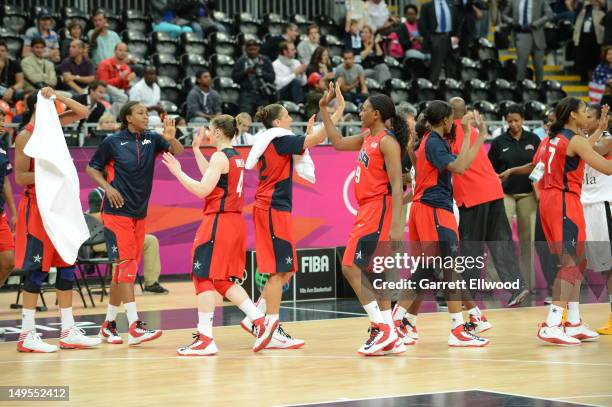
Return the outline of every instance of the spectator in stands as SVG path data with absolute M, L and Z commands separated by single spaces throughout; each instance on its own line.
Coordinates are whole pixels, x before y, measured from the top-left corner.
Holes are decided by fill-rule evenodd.
M 49 11 L 43 9 L 38 16 L 36 22 L 36 26 L 27 29 L 24 36 L 24 44 L 22 56 L 26 57 L 32 54 L 31 43 L 34 38 L 41 38 L 45 46 L 43 57 L 48 59 L 54 63 L 58 63 L 61 59 L 59 49 L 59 37 L 57 33 L 50 28 L 53 26 L 53 19 Z
M 328 80 L 331 80 L 335 78 L 335 74 L 329 57 L 329 52 L 327 48 L 320 46 L 313 53 L 308 66 L 306 70 L 306 75 L 309 76 L 314 72 L 316 72 L 323 76 Z
M 510 168 L 516 167 L 531 163 L 540 143 L 540 138 L 534 133 L 524 130 L 524 110 L 519 104 L 508 106 L 505 117 L 508 127 L 507 131 L 492 141 L 488 156 L 496 173 L 501 173 Z M 537 206 L 537 201 L 529 175 L 511 175 L 502 181 L 505 211 L 509 224 L 512 225 L 515 215 L 517 219 L 518 234 L 521 245 L 522 270 L 531 270 L 531 255 L 530 244 L 534 239 L 535 218 Z
M 312 56 L 315 51 L 320 45 L 320 34 L 319 27 L 314 24 L 309 26 L 307 31 L 308 37 L 299 43 L 297 49 L 298 57 L 301 63 L 305 64 L 309 64 Z
M 318 114 L 319 110 L 319 102 L 328 86 L 328 82 L 325 77 L 315 71 L 308 76 L 307 84 L 310 89 L 306 96 L 305 113 L 307 118 L 309 118 L 314 114 Z
M 583 83 L 587 83 L 592 72 L 598 64 L 600 60 L 601 49 L 604 39 L 604 27 L 603 22 L 605 15 L 598 0 L 588 0 L 582 8 L 576 19 L 573 36 L 573 42 L 576 48 L 575 61 L 574 67 L 576 71 L 581 77 Z
M 279 53 L 279 47 L 280 43 L 284 41 L 289 42 L 295 44 L 296 39 L 299 38 L 299 33 L 298 26 L 293 23 L 288 23 L 283 26 L 283 34 L 278 36 L 270 36 L 265 43 L 261 47 L 261 54 L 265 55 L 272 61 L 277 60 Z
M 603 59 L 599 65 L 595 69 L 592 76 L 591 82 L 599 84 L 605 85 L 604 95 L 601 101 L 602 106 L 604 104 L 612 105 L 612 46 L 607 46 L 609 47 L 604 47 L 603 54 Z
M 481 19 L 483 14 L 483 11 L 486 7 L 484 3 L 480 0 L 461 0 L 457 2 L 457 8 L 459 23 L 461 29 L 459 33 L 461 40 L 459 44 L 460 54 L 463 57 L 468 57 L 473 59 L 477 59 L 477 21 Z
M 76 21 L 72 21 L 68 26 L 68 32 L 66 36 L 62 41 L 60 45 L 60 51 L 62 59 L 69 57 L 70 46 L 73 40 L 82 40 L 84 47 L 86 57 L 89 53 L 89 45 L 87 42 L 87 38 L 83 34 L 83 29 L 80 23 Z
M 102 61 L 98 64 L 96 78 L 104 81 L 107 85 L 107 91 L 113 104 L 112 111 L 115 116 L 117 116 L 122 106 L 128 101 L 128 97 L 126 93 L 130 85 L 130 82 L 136 77 L 127 63 L 128 59 L 128 48 L 125 43 L 121 42 L 115 46 L 115 51 L 113 56 Z
M 384 0 L 368 0 L 365 9 L 365 23 L 371 27 L 374 33 L 381 33 L 395 25 L 398 21 L 395 17 L 391 17 L 387 5 Z
M 45 41 L 41 38 L 38 37 L 31 40 L 31 54 L 21 60 L 21 66 L 25 81 L 24 89 L 27 91 L 31 91 L 44 88 L 43 87 L 54 87 L 57 85 L 57 78 L 54 64 L 49 60 L 44 58 L 45 52 Z
M 196 73 L 196 82 L 197 86 L 192 88 L 189 93 L 186 100 L 187 106 L 187 121 L 190 123 L 202 123 L 206 124 L 211 119 L 222 112 L 222 100 L 218 92 L 211 88 L 212 84 L 212 76 L 208 70 L 201 70 Z
M 145 234 L 142 253 L 143 263 L 143 271 L 145 283 L 143 294 L 167 294 L 170 292 L 159 284 L 159 278 L 161 271 L 161 267 L 159 245 L 158 239 L 152 234 Z M 101 187 L 97 187 L 89 193 L 88 197 L 89 207 L 89 214 L 101 220 L 100 212 L 103 198 L 105 193 Z M 102 251 L 106 251 L 106 245 L 102 243 Z
M 365 14 L 360 20 L 352 18 L 352 12 L 347 12 L 345 20 L 345 32 L 343 40 L 345 49 L 351 49 L 356 57 L 360 58 L 359 54 L 362 48 L 361 30 L 365 24 Z
M 269 58 L 264 55 L 259 54 L 260 47 L 258 42 L 254 40 L 247 40 L 245 47 L 246 55 L 239 58 L 234 66 L 232 73 L 232 79 L 241 87 L 239 106 L 240 111 L 254 115 L 257 106 L 266 105 L 276 100 L 276 95 L 274 83 L 275 79 L 274 69 Z
M 405 54 L 405 57 L 416 58 L 423 60 L 425 59 L 425 55 L 422 51 L 423 47 L 423 37 L 419 31 L 418 22 L 418 8 L 416 5 L 410 4 L 404 8 L 405 21 L 399 25 L 396 31 L 398 35 L 399 42 L 403 49 Z
M 516 80 L 519 82 L 525 79 L 528 61 L 530 55 L 532 57 L 535 70 L 535 77 L 536 83 L 540 84 L 543 79 L 543 69 L 544 57 L 546 46 L 546 40 L 544 30 L 544 24 L 555 16 L 546 0 L 514 0 L 507 6 L 502 16 L 502 21 L 511 25 L 513 29 L 517 52 L 517 73 Z
M 112 57 L 117 45 L 121 42 L 121 40 L 118 34 L 108 28 L 108 24 L 103 10 L 96 10 L 92 16 L 92 21 L 94 29 L 89 31 L 88 35 L 89 41 L 92 51 L 92 59 L 96 65 L 100 63 L 104 60 Z
M 88 107 L 89 115 L 85 122 L 90 123 L 97 123 L 107 110 L 104 103 L 106 103 L 107 87 L 103 81 L 95 80 L 89 84 L 88 93 L 74 97 L 74 100 Z
M 346 100 L 350 101 L 356 104 L 364 102 L 368 95 L 368 90 L 365 81 L 365 73 L 362 67 L 354 62 L 355 57 L 352 50 L 346 50 L 343 52 L 344 64 L 337 68 L 336 73 L 341 90 Z
M 91 61 L 86 56 L 84 44 L 80 39 L 72 40 L 70 47 L 69 57 L 63 60 L 59 68 L 66 88 L 74 94 L 83 94 L 88 85 L 95 80 L 95 68 Z
M 308 65 L 301 63 L 295 58 L 296 54 L 296 50 L 294 44 L 287 42 L 281 42 L 279 46 L 280 53 L 278 58 L 273 62 L 273 66 L 275 75 L 275 83 L 279 96 L 280 100 L 288 100 L 297 103 L 303 103 L 304 99 L 303 87 L 306 83 L 306 79 L 305 71 Z
M 243 113 L 237 114 L 236 119 L 238 130 L 238 136 L 233 139 L 232 145 L 253 145 L 255 140 L 254 139 L 254 135 L 248 132 L 252 125 L 252 120 L 251 116 L 247 113 Z
M 129 101 L 140 101 L 149 110 L 150 124 L 152 127 L 162 123 L 160 117 L 164 112 L 164 111 L 160 104 L 161 95 L 159 85 L 156 83 L 157 79 L 157 71 L 155 66 L 148 65 L 144 68 L 143 77 L 140 81 L 133 85 L 129 92 Z
M 0 39 L 0 97 L 7 103 L 11 104 L 21 99 L 23 95 L 24 79 L 20 64 L 9 58 L 7 43 Z
M 458 78 L 458 61 L 457 48 L 459 44 L 458 32 L 459 26 L 458 15 L 454 4 L 450 3 L 446 0 L 432 0 L 422 6 L 419 21 L 419 31 L 422 35 L 424 39 L 423 46 L 424 51 L 431 53 L 431 60 L 429 80 L 436 85 L 443 67 L 447 78 Z
M 97 125 L 96 130 L 109 131 L 117 131 L 120 127 L 116 119 L 112 114 L 108 113 L 104 113 L 100 118 Z
M 365 25 L 361 31 L 362 41 L 362 49 L 360 50 L 361 64 L 365 71 L 365 76 L 373 78 L 379 83 L 384 85 L 387 80 L 391 78 L 391 75 L 388 67 L 384 62 L 384 53 L 381 46 L 382 41 L 382 37 L 379 33 L 374 36 L 371 26 Z

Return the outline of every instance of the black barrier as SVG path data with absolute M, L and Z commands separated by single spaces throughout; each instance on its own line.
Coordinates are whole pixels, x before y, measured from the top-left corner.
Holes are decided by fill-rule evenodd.
M 301 249 L 297 251 L 299 268 L 295 278 L 296 300 L 332 299 L 336 298 L 336 252 L 335 248 L 328 248 L 324 249 Z

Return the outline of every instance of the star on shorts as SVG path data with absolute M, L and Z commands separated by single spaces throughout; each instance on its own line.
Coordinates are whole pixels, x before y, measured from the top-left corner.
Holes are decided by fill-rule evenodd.
M 35 263 L 41 263 L 41 261 L 42 257 L 38 254 L 37 253 L 34 257 L 33 255 L 33 259 Z
M 201 262 L 200 264 L 199 261 L 197 261 L 193 264 L 193 268 L 197 270 L 199 270 L 201 266 Z
M 362 259 L 362 255 L 361 251 L 357 251 L 355 255 L 356 259 Z
M 291 257 L 288 257 L 284 260 L 286 260 L 286 264 L 292 264 L 293 260 Z

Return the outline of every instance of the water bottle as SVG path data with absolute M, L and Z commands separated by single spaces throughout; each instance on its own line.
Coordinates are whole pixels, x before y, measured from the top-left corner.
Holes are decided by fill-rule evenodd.
M 544 174 L 544 169 L 545 167 L 543 162 L 538 162 L 538 163 L 533 170 L 529 176 L 530 181 L 534 183 L 535 183 L 539 182 L 542 178 Z

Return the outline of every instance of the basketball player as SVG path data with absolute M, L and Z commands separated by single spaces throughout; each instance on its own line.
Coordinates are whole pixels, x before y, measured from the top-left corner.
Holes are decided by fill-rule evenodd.
M 156 156 L 162 152 L 182 153 L 183 147 L 175 138 L 176 128 L 173 120 L 166 116 L 162 135 L 148 130 L 149 117 L 146 106 L 136 102 L 127 102 L 120 111 L 121 127 L 120 131 L 104 139 L 91 159 L 87 169 L 88 174 L 105 192 L 102 214 L 109 256 L 115 263 L 106 318 L 100 330 L 99 337 L 112 344 L 122 344 L 123 340 L 116 330 L 116 316 L 123 301 L 129 325 L 128 338 L 128 345 L 136 345 L 159 338 L 163 331 L 146 329 L 144 321 L 139 320 L 134 295 L 134 282 L 136 277 L 138 263 L 143 249 L 145 229 L 145 220 L 152 187 Z M 108 175 L 108 180 L 103 177 L 104 169 Z
M 588 140 L 580 134 L 587 124 L 586 104 L 575 97 L 566 97 L 559 102 L 555 110 L 556 122 L 552 124 L 541 159 L 544 166 L 544 173 L 541 181 L 540 208 L 542 226 L 551 250 L 560 256 L 560 266 L 553 290 L 553 299 L 546 322 L 541 324 L 537 336 L 541 340 L 549 343 L 561 345 L 578 345 L 583 341 L 597 340 L 598 334 L 592 331 L 581 321 L 579 313 L 579 301 L 580 287 L 586 263 L 584 256 L 584 244 L 586 237 L 584 210 L 580 200 L 585 162 L 594 169 L 608 175 L 612 174 L 612 160 L 607 160 L 593 150 Z M 566 305 L 568 309 L 566 322 L 562 325 L 561 320 Z
M 25 155 L 24 149 L 33 134 L 36 117 L 35 111 L 38 93 L 34 92 L 27 99 L 26 125 L 15 140 L 15 178 L 17 184 L 25 187 L 24 195 L 19 205 L 16 233 L 16 244 L 15 251 L 17 268 L 26 270 L 28 273 L 24 283 L 24 290 L 22 316 L 22 327 L 17 346 L 19 352 L 51 353 L 57 351 L 58 347 L 44 342 L 35 330 L 35 310 L 41 287 L 52 266 L 58 270 L 55 285 L 58 304 L 61 316 L 61 335 L 59 345 L 62 349 L 75 349 L 91 347 L 100 344 L 100 339 L 86 337 L 83 330 L 76 326 L 72 312 L 72 294 L 75 266 L 64 262 L 57 252 L 45 230 L 37 202 L 33 159 Z M 86 107 L 71 99 L 57 95 L 52 88 L 47 87 L 40 90 L 42 97 L 49 98 L 53 96 L 59 101 L 67 106 L 67 110 L 59 116 L 61 125 L 68 125 L 87 117 L 88 111 Z
M 612 251 L 610 242 L 612 241 L 612 176 L 606 175 L 586 164 L 582 189 L 581 201 L 584 207 L 587 240 L 586 249 L 587 261 L 589 268 L 597 272 L 602 272 L 606 277 L 611 306 L 612 308 Z M 595 151 L 602 155 L 608 160 L 612 160 L 612 136 L 606 131 L 608 126 L 608 106 L 590 105 L 587 111 L 587 133 Z M 612 335 L 612 311 L 606 324 L 596 330 L 603 335 Z
M 272 324 L 279 320 L 279 312 L 283 286 L 289 282 L 297 270 L 297 261 L 295 241 L 293 236 L 291 212 L 292 208 L 292 185 L 294 160 L 293 155 L 302 155 L 307 148 L 314 147 L 325 139 L 326 135 L 322 125 L 318 130 L 312 129 L 314 114 L 310 121 L 309 128 L 305 136 L 296 136 L 291 133 L 292 118 L 284 107 L 278 103 L 259 108 L 256 117 L 268 129 L 276 128 L 287 134 L 272 139 L 259 159 L 258 164 L 260 179 L 256 192 L 253 216 L 255 229 L 257 265 L 260 273 L 270 276 L 256 304 L 268 317 Z M 293 338 L 279 325 L 266 349 L 300 349 L 304 344 L 303 340 Z M 247 316 L 241 323 L 242 329 L 253 334 L 253 325 Z M 334 116 L 339 120 L 345 106 L 339 106 Z M 322 96 L 330 99 L 333 95 Z
M 184 173 L 178 160 L 168 153 L 164 154 L 163 162 L 186 189 L 200 198 L 205 198 L 204 217 L 195 237 L 192 252 L 192 277 L 197 295 L 199 320 L 197 333 L 192 344 L 178 349 L 177 354 L 184 356 L 203 356 L 216 354 L 218 350 L 212 335 L 212 324 L 216 298 L 216 293 L 226 297 L 242 310 L 253 323 L 257 338 L 252 351 L 257 352 L 265 347 L 270 341 L 279 324 L 278 319 L 272 323 L 265 324 L 263 313 L 252 302 L 243 288 L 231 280 L 241 278 L 244 270 L 246 250 L 246 225 L 241 213 L 244 202 L 243 195 L 244 161 L 236 150 L 232 148 L 232 141 L 238 133 L 237 121 L 230 115 L 220 115 L 213 118 L 208 129 L 211 143 L 217 150 L 208 162 L 204 156 L 198 156 L 198 161 L 204 169 L 201 181 L 194 180 Z M 203 138 L 204 134 L 200 132 L 199 139 Z
M 8 176 L 12 171 L 12 166 L 9 160 L 8 153 L 8 148 L 4 141 L 0 141 L 0 184 L 2 192 L 0 194 L 0 286 L 2 286 L 14 267 L 14 252 L 15 246 L 13 237 L 13 233 L 17 218 L 17 213 L 11 185 Z M 4 127 L 4 112 L 0 111 L 0 132 L 2 132 Z M 5 203 L 11 215 L 11 224 L 9 225 L 5 211 Z
M 391 315 L 391 302 L 375 292 L 369 280 L 369 270 L 371 258 L 381 241 L 403 242 L 404 227 L 401 223 L 401 210 L 403 198 L 402 183 L 402 151 L 406 151 L 408 136 L 406 120 L 397 115 L 394 104 L 387 95 L 372 95 L 365 101 L 360 115 L 362 126 L 369 131 L 358 135 L 343 138 L 336 128 L 326 110 L 328 101 L 324 98 L 320 101 L 320 112 L 329 138 L 336 150 L 343 151 L 359 151 L 354 179 L 355 193 L 359 206 L 355 222 L 350 234 L 342 261 L 343 274 L 357 295 L 370 320 L 370 336 L 358 350 L 360 354 L 370 356 L 405 352 L 404 341 L 399 341 Z M 343 100 L 340 86 L 336 84 L 335 93 L 337 100 Z M 333 83 L 329 84 L 328 94 L 334 92 Z M 387 128 L 385 124 L 389 119 L 391 129 Z

